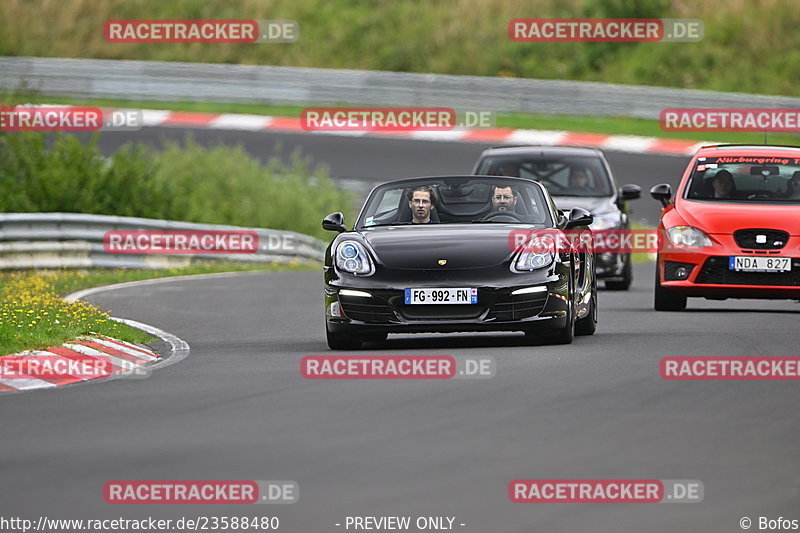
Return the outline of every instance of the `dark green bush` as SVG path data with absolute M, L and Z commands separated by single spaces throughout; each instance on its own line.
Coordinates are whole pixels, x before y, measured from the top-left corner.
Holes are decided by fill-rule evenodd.
M 52 135 L 25 132 L 0 134 L 0 212 L 73 212 L 140 217 L 292 230 L 325 238 L 331 237 L 320 228 L 321 219 L 331 211 L 342 210 L 352 215 L 353 196 L 337 187 L 323 167 L 312 168 L 312 162 L 298 153 L 292 154 L 289 164 L 284 164 L 275 156 L 264 166 L 241 148 L 221 145 L 211 148 L 203 147 L 189 138 L 182 143 L 168 142 L 161 151 L 139 145 L 127 145 L 111 157 L 104 157 L 97 146 L 97 136 L 84 144 L 74 135 Z

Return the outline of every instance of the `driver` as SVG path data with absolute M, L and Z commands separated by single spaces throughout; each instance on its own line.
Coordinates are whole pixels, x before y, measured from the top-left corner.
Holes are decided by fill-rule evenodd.
M 800 199 L 800 171 L 795 171 L 792 176 L 787 183 L 787 198 L 792 199 Z
M 491 199 L 493 211 L 509 211 L 514 212 L 517 199 L 517 191 L 511 186 L 504 187 L 500 186 L 493 186 L 493 191 Z

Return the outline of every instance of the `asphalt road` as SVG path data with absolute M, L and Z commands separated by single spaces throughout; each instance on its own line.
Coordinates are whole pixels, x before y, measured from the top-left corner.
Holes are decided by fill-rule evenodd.
M 600 292 L 600 325 L 595 337 L 579 337 L 571 346 L 525 346 L 517 334 L 391 336 L 386 344 L 369 346 L 365 354 L 494 355 L 498 371 L 493 379 L 434 381 L 311 381 L 300 377 L 301 357 L 326 353 L 321 302 L 322 278 L 318 272 L 254 273 L 152 284 L 98 294 L 89 300 L 112 309 L 115 315 L 156 325 L 190 342 L 191 355 L 178 364 L 157 371 L 147 380 L 126 380 L 1 397 L 0 516 L 80 518 L 276 515 L 283 531 L 294 533 L 336 532 L 347 516 L 412 515 L 455 516 L 458 532 L 738 532 L 740 517 L 800 518 L 800 496 L 797 407 L 800 396 L 796 382 L 667 382 L 659 378 L 658 359 L 668 355 L 796 355 L 799 306 L 793 302 L 691 300 L 686 313 L 657 313 L 652 310 L 652 264 L 641 264 L 631 292 Z M 101 490 L 106 481 L 132 479 L 275 479 L 298 481 L 301 501 L 292 505 L 234 506 L 149 506 L 104 504 Z M 691 504 L 513 504 L 507 499 L 507 483 L 516 478 L 614 478 L 699 479 L 705 484 L 705 501 Z
M 229 145 L 240 144 L 250 154 L 264 162 L 276 154 L 287 162 L 291 153 L 298 148 L 313 158 L 314 162 L 328 167 L 333 178 L 364 194 L 375 185 L 388 180 L 417 176 L 456 174 L 469 174 L 482 150 L 493 145 L 480 143 L 436 142 L 417 140 L 365 137 L 355 139 L 347 136 L 263 132 L 231 131 L 154 127 L 135 132 L 107 132 L 101 139 L 99 146 L 108 155 L 127 142 L 140 141 L 159 148 L 165 140 L 182 140 L 189 132 L 196 142 L 209 147 L 223 142 Z M 619 184 L 635 183 L 643 188 L 643 198 L 632 203 L 633 218 L 653 225 L 657 224 L 661 205 L 649 196 L 649 188 L 659 183 L 670 183 L 676 187 L 689 159 L 682 157 L 606 152 Z M 342 206 L 331 206 L 331 211 L 339 210 Z

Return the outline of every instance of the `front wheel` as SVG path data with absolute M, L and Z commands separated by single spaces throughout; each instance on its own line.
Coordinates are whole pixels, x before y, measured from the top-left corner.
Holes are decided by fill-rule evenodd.
M 621 274 L 622 280 L 610 280 L 605 282 L 605 288 L 608 290 L 628 290 L 632 284 L 633 278 L 632 263 L 630 254 L 628 254 L 626 258 L 626 263 Z
M 360 338 L 352 334 L 331 332 L 326 322 L 326 333 L 327 343 L 330 349 L 335 350 L 356 350 L 360 348 L 362 343 Z
M 575 334 L 575 316 L 574 309 L 571 309 L 567 318 L 566 325 L 561 329 L 556 331 L 555 335 L 554 335 L 548 339 L 550 344 L 570 344 L 573 342 Z
M 660 281 L 659 266 L 660 262 L 656 262 L 655 288 L 654 295 L 654 308 L 658 311 L 685 311 L 687 303 L 687 296 L 682 294 L 676 293 L 662 287 Z
M 590 305 L 589 313 L 584 318 L 576 320 L 575 327 L 575 335 L 592 335 L 596 332 L 598 312 L 597 305 L 597 292 L 596 281 L 593 281 L 591 292 Z

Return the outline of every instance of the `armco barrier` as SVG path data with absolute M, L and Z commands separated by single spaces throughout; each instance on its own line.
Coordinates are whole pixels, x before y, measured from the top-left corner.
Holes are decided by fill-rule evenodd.
M 193 262 L 210 260 L 246 262 L 322 262 L 326 245 L 322 240 L 296 232 L 267 229 L 190 223 L 141 218 L 65 213 L 0 213 L 0 270 L 40 268 L 134 268 L 149 269 L 185 266 Z M 259 237 L 259 248 L 256 253 L 238 254 L 110 254 L 104 249 L 103 240 L 105 233 L 112 230 L 124 231 L 151 230 L 255 231 Z
M 265 104 L 314 105 L 348 104 L 382 106 L 449 106 L 458 110 L 522 112 L 575 115 L 619 116 L 656 119 L 663 108 L 732 108 L 737 107 L 800 108 L 800 98 L 589 82 L 407 73 L 310 68 L 119 60 L 72 59 L 21 57 L 2 57 L 0 61 L 0 89 L 16 89 L 24 85 L 45 95 L 87 98 L 107 98 L 128 100 L 233 102 Z

